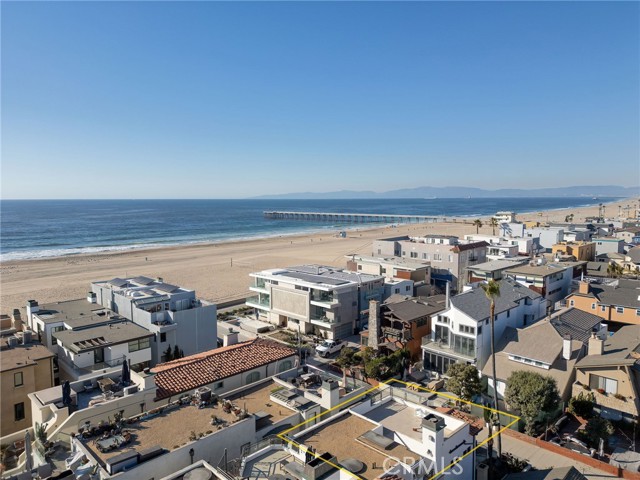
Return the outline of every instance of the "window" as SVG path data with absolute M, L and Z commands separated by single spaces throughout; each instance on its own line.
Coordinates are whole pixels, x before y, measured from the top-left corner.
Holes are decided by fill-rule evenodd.
M 23 384 L 23 372 L 16 372 L 18 373 L 14 373 L 14 386 L 17 387 L 22 386 Z
M 406 256 L 406 251 L 402 251 L 402 256 Z
M 260 380 L 260 372 L 251 372 L 247 377 L 246 383 L 248 384 L 253 383 L 259 380 Z
M 442 255 L 438 253 L 434 253 L 433 256 L 433 260 L 436 261 L 441 261 L 442 259 Z
M 448 261 L 449 263 L 453 262 L 453 257 L 452 255 L 448 255 Z
M 459 325 L 459 331 L 462 333 L 471 334 L 475 334 L 475 327 L 468 326 L 464 325 Z
M 601 306 L 601 311 L 604 312 L 606 311 L 606 306 L 604 305 Z
M 591 309 L 594 310 L 596 309 L 596 304 L 594 303 L 591 304 Z
M 382 267 L 381 269 L 381 273 L 384 274 L 386 273 L 386 268 Z
M 410 252 L 410 257 L 412 258 L 416 258 L 418 257 L 418 253 L 416 252 Z
M 358 265 L 357 268 L 358 270 L 362 270 L 362 265 Z
M 15 421 L 20 421 L 24 419 L 25 415 L 24 402 L 20 402 L 22 403 L 15 404 L 14 407 L 14 413 Z
M 603 389 L 606 393 L 615 394 L 617 393 L 617 381 L 613 379 L 608 378 L 593 374 L 590 374 L 589 381 L 589 387 L 592 389 Z
M 616 312 L 619 314 L 623 314 L 624 312 L 624 307 L 616 307 Z
M 640 309 L 637 309 L 636 311 L 636 315 L 639 316 L 640 316 Z
M 452 334 L 452 344 L 453 350 L 457 353 L 470 357 L 475 357 L 475 339 Z
M 64 326 L 56 326 L 51 329 L 51 332 L 54 333 L 61 331 L 63 331 L 65 329 Z
M 569 301 L 569 303 L 571 307 L 573 307 L 575 303 L 573 299 Z
M 416 326 L 419 327 L 425 326 L 427 323 L 427 318 L 425 317 L 421 317 L 423 318 L 419 318 L 416 322 Z
M 160 339 L 161 343 L 162 343 L 166 342 L 167 338 L 166 340 L 166 332 L 161 332 L 160 335 Z
M 129 353 L 133 352 L 148 348 L 150 348 L 150 340 L 148 337 L 142 339 L 136 340 L 129 342 L 128 346 Z
M 482 326 L 478 326 L 477 329 L 477 334 L 480 335 L 482 334 Z
M 408 285 L 405 287 L 405 291 L 408 291 L 406 292 L 410 291 L 411 287 L 412 286 Z
M 430 257 L 429 253 L 425 253 L 424 255 L 424 259 L 429 260 L 430 258 Z
M 439 322 L 447 324 L 449 323 L 449 317 L 438 315 L 437 319 L 438 321 Z
M 218 390 L 223 388 L 224 387 L 224 383 L 223 381 L 219 381 L 214 384 L 214 390 Z
M 395 288 L 394 291 L 395 294 L 399 294 L 400 289 L 399 288 Z
M 378 253 L 380 256 L 381 252 L 381 249 L 378 249 Z
M 280 372 L 284 372 L 293 368 L 293 364 L 291 360 L 286 360 L 280 363 L 278 370 Z
M 510 310 L 507 310 L 507 318 L 510 318 Z

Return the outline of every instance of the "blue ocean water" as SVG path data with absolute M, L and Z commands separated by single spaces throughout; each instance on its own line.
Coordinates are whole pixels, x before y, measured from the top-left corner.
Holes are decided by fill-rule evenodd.
M 0 261 L 60 256 L 73 254 L 123 250 L 127 249 L 286 235 L 315 231 L 334 231 L 338 228 L 347 228 L 355 225 L 264 219 L 264 210 L 308 211 L 457 216 L 486 216 L 502 209 L 522 213 L 534 211 L 576 207 L 616 200 L 615 198 L 601 198 L 596 201 L 586 197 L 576 198 L 481 198 L 459 199 L 367 199 L 341 200 L 0 200 Z

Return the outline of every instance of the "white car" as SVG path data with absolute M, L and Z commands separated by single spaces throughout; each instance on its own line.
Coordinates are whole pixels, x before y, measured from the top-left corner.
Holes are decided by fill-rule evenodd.
M 336 352 L 338 352 L 346 345 L 339 340 L 326 340 L 316 347 L 316 353 L 322 357 L 326 357 Z

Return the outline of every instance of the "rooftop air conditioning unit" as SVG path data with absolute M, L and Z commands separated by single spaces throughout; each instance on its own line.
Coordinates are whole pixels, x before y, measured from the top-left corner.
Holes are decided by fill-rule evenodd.
M 15 348 L 19 344 L 19 340 L 16 336 L 12 336 L 8 338 L 8 344 L 10 348 Z

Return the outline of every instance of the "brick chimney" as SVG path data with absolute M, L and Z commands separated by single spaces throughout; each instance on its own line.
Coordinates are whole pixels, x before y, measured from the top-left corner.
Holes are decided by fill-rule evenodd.
M 369 326 L 368 346 L 378 351 L 379 345 L 379 338 L 381 331 L 380 306 L 379 302 L 375 300 L 371 300 L 369 304 Z
M 563 348 L 562 353 L 563 359 L 568 360 L 570 361 L 572 348 L 571 347 L 572 339 L 571 335 L 568 334 L 563 337 Z

